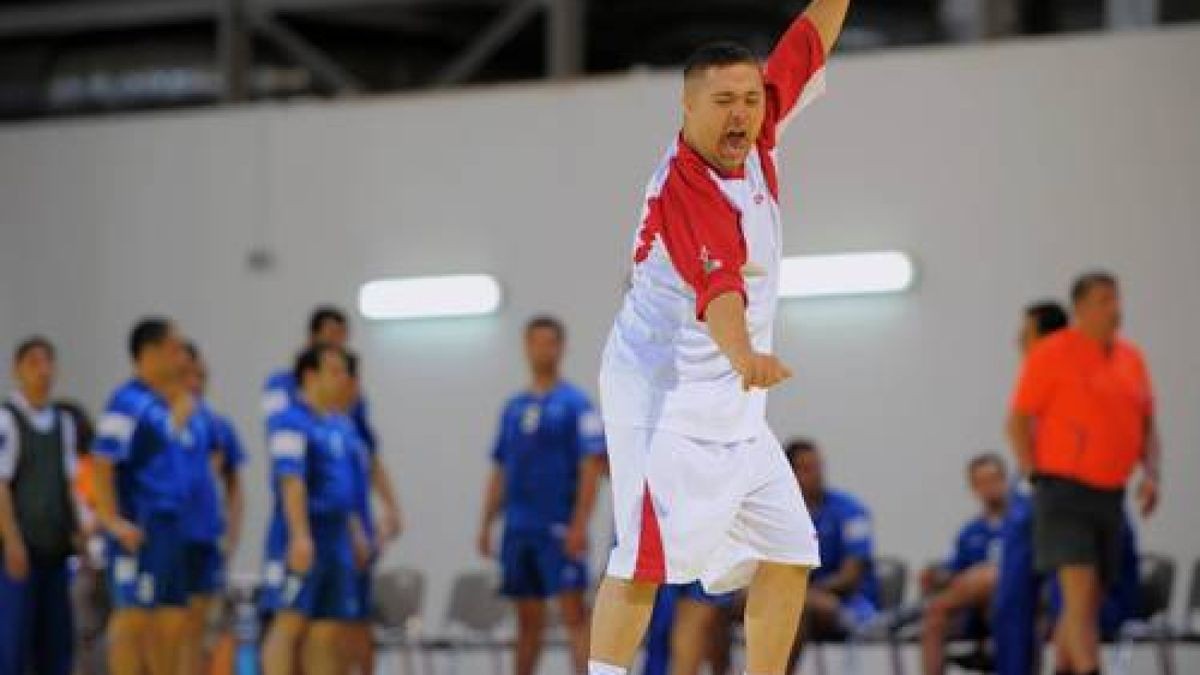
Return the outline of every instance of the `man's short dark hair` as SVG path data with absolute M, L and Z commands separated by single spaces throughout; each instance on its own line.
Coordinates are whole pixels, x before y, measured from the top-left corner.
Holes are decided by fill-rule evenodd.
M 349 356 L 346 350 L 336 345 L 320 343 L 309 346 L 301 351 L 296 358 L 293 369 L 293 373 L 297 386 L 303 386 L 305 374 L 319 370 L 325 353 L 333 353 L 339 355 L 347 362 L 349 368 Z
M 147 347 L 161 344 L 171 332 L 172 324 L 168 318 L 155 316 L 141 319 L 134 327 L 129 337 L 129 348 L 131 357 L 136 361 Z
M 19 343 L 14 352 L 13 363 L 17 363 L 21 361 L 32 352 L 39 349 L 44 350 L 47 354 L 50 360 L 54 360 L 56 356 L 56 349 L 49 339 L 40 335 L 36 335 L 25 339 Z
M 794 463 L 797 457 L 803 453 L 818 452 L 818 447 L 815 441 L 809 438 L 803 437 L 797 437 L 788 441 L 784 447 L 785 455 L 789 463 Z
M 1067 326 L 1069 321 L 1067 313 L 1063 307 L 1057 301 L 1043 301 L 1028 306 L 1025 311 L 1027 316 L 1033 320 L 1039 337 L 1045 337 Z
M 1078 304 L 1090 293 L 1092 289 L 1098 286 L 1107 286 L 1115 289 L 1119 285 L 1116 276 L 1109 272 L 1102 270 L 1094 270 L 1081 275 L 1073 283 L 1071 289 L 1071 299 L 1073 304 Z
M 759 60 L 754 53 L 744 46 L 734 42 L 723 41 L 706 44 L 700 47 L 693 52 L 684 63 L 684 77 L 690 77 L 713 67 L 724 67 L 743 63 L 758 66 Z
M 985 451 L 972 458 L 968 464 L 967 471 L 968 477 L 973 476 L 974 472 L 978 469 L 989 464 L 993 465 L 1003 473 L 1007 473 L 1007 466 L 1002 456 L 998 453 L 994 451 Z
M 566 330 L 564 324 L 558 319 L 549 315 L 538 315 L 531 318 L 526 324 L 525 331 L 526 337 L 537 330 L 544 329 L 552 330 L 560 342 L 565 341 L 566 337 Z
M 319 334 L 326 324 L 330 322 L 336 323 L 342 326 L 346 326 L 348 322 L 347 316 L 344 311 L 337 307 L 330 305 L 324 305 L 316 308 L 310 315 L 308 326 L 308 333 L 310 338 Z

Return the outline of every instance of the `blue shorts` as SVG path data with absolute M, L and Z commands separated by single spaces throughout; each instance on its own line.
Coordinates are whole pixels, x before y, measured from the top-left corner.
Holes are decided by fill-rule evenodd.
M 568 558 L 561 538 L 551 533 L 509 531 L 504 534 L 500 559 L 502 574 L 501 595 L 512 598 L 552 598 L 567 592 L 582 591 L 586 588 L 588 580 L 587 567 L 585 562 Z
M 224 564 L 223 557 L 217 543 L 213 542 L 188 542 L 185 547 L 185 561 L 189 596 L 211 596 L 217 594 L 224 586 Z
M 286 567 L 286 541 L 271 537 L 264 565 L 264 582 L 260 609 L 269 614 L 288 611 L 300 614 L 312 620 L 360 621 L 363 613 L 361 574 L 355 570 L 349 537 L 345 527 L 323 527 L 314 522 L 312 534 L 315 548 L 314 562 L 310 570 L 303 574 L 296 573 Z
M 185 607 L 189 596 L 184 543 L 177 516 L 171 515 L 154 515 L 142 523 L 143 541 L 141 548 L 135 553 L 128 553 L 114 538 L 108 540 L 108 578 L 114 609 L 169 607 Z

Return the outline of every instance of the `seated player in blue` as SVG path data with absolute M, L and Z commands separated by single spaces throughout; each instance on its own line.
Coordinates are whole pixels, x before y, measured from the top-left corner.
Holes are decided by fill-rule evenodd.
M 342 639 L 347 629 L 344 622 L 355 620 L 361 612 L 354 558 L 352 530 L 361 526 L 355 514 L 353 482 L 355 435 L 347 433 L 347 426 L 338 422 L 339 410 L 350 378 L 348 356 L 342 348 L 327 344 L 310 346 L 296 359 L 295 376 L 300 385 L 300 398 L 268 421 L 268 446 L 272 460 L 272 478 L 275 500 L 265 555 L 263 609 L 273 615 L 264 643 L 262 657 L 265 675 L 292 675 L 299 661 L 308 675 L 331 675 L 342 672 L 345 661 Z
M 1036 618 L 1044 580 L 1035 570 L 1033 554 L 1032 505 L 1027 489 L 1019 484 L 1010 495 L 1008 512 L 1002 527 L 999 573 L 993 608 L 993 634 L 996 671 L 998 675 L 1027 675 L 1034 671 L 1037 651 Z M 1035 343 L 1068 325 L 1068 316 L 1061 304 L 1053 301 L 1042 301 L 1026 307 L 1023 313 L 1018 338 L 1018 348 L 1023 356 Z
M 737 593 L 715 595 L 705 592 L 699 581 L 684 585 L 663 585 L 659 588 L 646 636 L 645 657 L 642 675 L 698 675 L 706 662 L 714 674 L 726 674 L 731 668 L 733 606 Z
M 236 552 L 244 503 L 239 474 L 245 460 L 245 453 L 232 422 L 212 409 L 204 399 L 207 383 L 207 367 L 196 345 L 190 342 L 185 345 L 186 361 L 183 386 L 198 403 L 188 427 L 194 427 L 190 450 L 185 455 L 190 484 L 183 525 L 189 598 L 188 608 L 189 618 L 184 673 L 206 673 L 204 647 L 208 618 L 216 598 L 224 587 L 226 562 Z
M 787 444 L 785 451 L 798 481 L 818 535 L 821 566 L 812 572 L 801 627 L 793 660 L 794 665 L 805 638 L 841 637 L 851 628 L 866 623 L 876 615 L 878 606 L 878 584 L 873 561 L 873 529 L 870 513 L 858 499 L 846 492 L 827 487 L 821 455 L 816 444 L 809 439 L 794 439 Z
M 1008 485 L 1006 467 L 1002 458 L 994 452 L 988 452 L 973 458 L 968 465 L 967 474 L 970 489 L 980 504 L 981 512 L 961 528 L 956 538 L 953 555 L 941 565 L 927 570 L 922 576 L 922 589 L 928 598 L 924 608 L 921 638 L 923 667 L 925 675 L 941 675 L 944 671 L 944 643 L 953 630 L 982 639 L 986 634 L 986 624 L 998 573 L 997 563 L 1002 524 L 1006 513 Z
M 148 318 L 135 325 L 129 342 L 135 377 L 114 391 L 98 426 L 98 435 L 93 452 L 97 520 L 107 535 L 109 586 L 114 608 L 108 624 L 109 670 L 115 673 L 140 673 L 148 671 L 154 675 L 176 673 L 181 662 L 187 625 L 187 594 L 181 512 L 186 500 L 187 484 L 182 455 L 195 402 L 179 385 L 184 363 L 184 348 L 179 333 L 168 319 Z
M 583 594 L 587 584 L 587 528 L 593 507 L 605 449 L 601 420 L 583 391 L 560 379 L 560 364 L 565 345 L 565 330 L 560 322 L 550 317 L 536 317 L 527 324 L 524 335 L 526 355 L 532 379 L 529 389 L 512 397 L 504 407 L 492 455 L 494 466 L 486 490 L 478 544 L 482 556 L 492 556 L 491 524 L 503 510 L 504 530 L 500 559 L 503 574 L 502 593 L 516 602 L 518 621 L 515 675 L 533 675 L 540 655 L 547 599 L 557 598 L 571 644 L 574 673 L 586 673 L 588 641 L 587 610 Z

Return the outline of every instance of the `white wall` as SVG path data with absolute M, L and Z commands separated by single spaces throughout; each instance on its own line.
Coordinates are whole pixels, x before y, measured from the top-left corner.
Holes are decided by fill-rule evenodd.
M 213 365 L 215 402 L 233 413 L 258 448 L 257 390 L 262 377 L 298 345 L 306 312 L 318 300 L 352 306 L 358 284 L 379 276 L 464 271 L 489 271 L 504 280 L 509 302 L 496 318 L 439 323 L 357 324 L 378 426 L 408 511 L 411 531 L 388 559 L 431 572 L 437 608 L 451 572 L 478 563 L 472 547 L 486 452 L 500 402 L 523 380 L 518 328 L 535 310 L 558 312 L 572 328 L 568 373 L 590 388 L 618 292 L 643 183 L 676 126 L 674 76 L 641 74 L 570 85 L 515 87 L 415 97 L 12 126 L 0 133 L 0 338 L 42 330 L 61 342 L 64 388 L 96 406 L 127 369 L 123 339 L 132 320 L 148 311 L 168 312 L 201 342 Z M 1197 357 L 1200 230 L 1200 31 L 1192 29 L 941 51 L 906 51 L 838 60 L 830 70 L 830 95 L 790 131 L 784 168 L 789 253 L 890 248 L 909 250 L 922 266 L 919 287 L 904 297 L 792 303 L 779 319 L 780 352 L 799 369 L 796 381 L 773 396 L 771 418 L 780 435 L 804 431 L 825 443 L 836 482 L 861 494 L 875 509 L 880 549 L 920 562 L 941 554 L 969 506 L 960 471 L 970 453 L 1001 444 L 1000 427 L 1015 365 L 1014 338 L 1019 309 L 1028 300 L 1061 293 L 1074 273 L 1096 264 L 1115 269 L 1125 282 L 1129 335 L 1145 347 L 1156 376 L 1169 469 L 1162 514 L 1144 528 L 1145 545 L 1193 561 L 1200 553 L 1194 483 L 1200 472 L 1200 362 Z M 256 489 L 240 569 L 254 569 L 267 502 L 261 451 L 248 478 Z M 257 242 L 269 245 L 278 263 L 268 275 L 250 274 L 244 256 Z

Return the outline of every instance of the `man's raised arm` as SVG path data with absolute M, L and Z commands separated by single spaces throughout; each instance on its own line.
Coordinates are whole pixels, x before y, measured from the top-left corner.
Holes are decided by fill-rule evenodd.
M 811 21 L 819 34 L 826 54 L 830 53 L 842 31 L 848 10 L 850 0 L 814 0 L 802 15 Z

